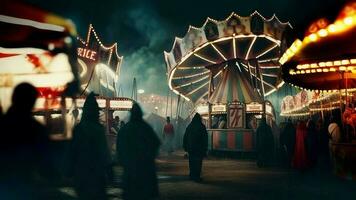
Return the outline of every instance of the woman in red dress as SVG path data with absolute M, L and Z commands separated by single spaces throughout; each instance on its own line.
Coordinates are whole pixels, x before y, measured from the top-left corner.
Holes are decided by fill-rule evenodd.
M 294 157 L 292 163 L 293 167 L 297 169 L 302 170 L 306 169 L 308 166 L 307 154 L 305 146 L 305 140 L 307 136 L 307 129 L 306 124 L 304 121 L 300 121 L 298 124 L 296 132 L 296 142 L 295 146 Z

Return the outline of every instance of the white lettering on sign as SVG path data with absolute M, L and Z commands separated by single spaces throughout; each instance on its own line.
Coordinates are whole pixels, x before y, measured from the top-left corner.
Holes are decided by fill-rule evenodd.
M 212 108 L 212 112 L 226 112 L 226 105 L 213 105 Z
M 246 112 L 262 112 L 263 110 L 263 105 L 261 104 L 254 103 L 250 104 L 247 104 L 246 107 Z
M 77 52 L 78 56 L 89 59 L 94 61 L 96 60 L 96 56 L 97 52 L 89 49 L 83 48 L 77 48 Z
M 129 100 L 110 100 L 110 108 L 117 109 L 131 109 L 133 104 L 133 102 Z

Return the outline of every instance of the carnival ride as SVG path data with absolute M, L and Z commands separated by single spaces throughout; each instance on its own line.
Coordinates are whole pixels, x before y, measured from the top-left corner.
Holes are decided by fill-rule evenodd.
M 356 52 L 354 36 L 356 33 L 356 2 L 347 5 L 339 14 L 334 23 L 330 23 L 328 19 L 324 18 L 319 19 L 312 23 L 307 30 L 305 36 L 302 40 L 298 39 L 288 48 L 279 61 L 282 65 L 282 75 L 284 80 L 294 86 L 320 94 L 323 98 L 334 99 L 339 102 L 339 105 L 348 104 L 349 101 L 356 88 L 356 78 L 355 74 L 356 66 Z M 340 106 L 331 105 L 318 110 L 342 108 Z M 301 110 L 299 106 L 292 110 Z
M 283 51 L 285 40 L 285 31 L 292 28 L 289 23 L 282 23 L 275 15 L 269 19 L 262 17 L 257 11 L 249 16 L 242 17 L 234 13 L 224 20 L 220 21 L 208 18 L 202 27 L 198 28 L 190 26 L 184 38 L 176 38 L 170 52 L 164 52 L 167 68 L 168 84 L 171 90 L 185 99 L 194 103 L 197 111 L 206 116 L 208 128 L 215 128 L 209 130 L 210 138 L 210 149 L 215 150 L 244 151 L 255 151 L 255 138 L 253 130 L 256 125 L 256 120 L 266 113 L 270 120 L 273 120 L 273 106 L 269 103 L 265 103 L 264 98 L 274 92 L 285 83 L 280 79 L 280 65 L 278 61 Z M 225 115 L 227 129 L 219 129 L 213 127 L 214 115 Z
M 339 97 L 339 106 L 330 105 L 329 109 L 340 109 L 343 116 L 335 116 L 333 117 L 342 119 L 341 130 L 343 140 L 332 143 L 330 147 L 333 157 L 333 164 L 335 172 L 340 176 L 350 179 L 356 179 L 356 169 L 354 164 L 356 160 L 356 147 L 355 143 L 356 133 L 356 114 L 355 109 L 352 105 L 353 96 L 356 88 L 356 42 L 355 38 L 356 32 L 356 1 L 353 0 L 348 2 L 339 13 L 334 22 L 330 23 L 329 19 L 323 18 L 319 19 L 312 23 L 306 31 L 306 35 L 302 40 L 298 39 L 294 42 L 284 54 L 279 61 L 282 65 L 282 76 L 285 81 L 298 87 L 323 93 L 327 92 Z M 320 111 L 325 110 L 321 106 Z
M 117 43 L 107 46 L 102 43 L 92 24 L 90 24 L 88 30 L 87 36 L 84 41 L 81 37 L 77 37 L 78 45 L 77 53 L 78 57 L 79 67 L 79 71 L 81 83 L 81 88 L 83 93 L 94 92 L 100 96 L 104 96 L 110 98 L 118 97 L 118 89 L 117 84 L 120 74 L 121 65 L 123 61 L 123 56 L 119 56 L 117 49 L 118 47 Z
M 128 98 L 119 97 L 118 81 L 120 74 L 121 65 L 123 61 L 123 56 L 119 56 L 117 42 L 107 46 L 103 44 L 94 28 L 94 26 L 90 23 L 88 30 L 87 35 L 85 40 L 80 37 L 77 37 L 78 45 L 77 53 L 79 66 L 79 71 L 81 83 L 82 95 L 92 92 L 98 95 L 97 98 L 98 103 L 104 107 L 101 107 L 103 114 L 103 118 L 102 122 L 106 128 L 106 132 L 109 138 L 115 137 L 110 134 L 110 127 L 112 126 L 113 118 L 113 111 L 129 111 L 131 108 L 134 101 Z M 112 139 L 108 141 L 111 143 Z

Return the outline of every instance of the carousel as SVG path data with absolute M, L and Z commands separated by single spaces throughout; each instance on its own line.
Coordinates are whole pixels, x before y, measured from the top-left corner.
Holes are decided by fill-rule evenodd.
M 328 92 L 339 96 L 339 108 L 341 112 L 336 116 L 332 116 L 340 119 L 341 138 L 339 141 L 331 143 L 330 147 L 333 153 L 334 169 L 337 174 L 345 178 L 356 179 L 356 168 L 354 164 L 356 161 L 356 147 L 355 143 L 356 139 L 355 129 L 356 119 L 354 92 L 356 87 L 356 42 L 355 38 L 356 32 L 356 2 L 352 1 L 345 5 L 333 22 L 326 18 L 319 19 L 312 23 L 306 31 L 305 37 L 301 40 L 297 39 L 284 54 L 280 60 L 282 67 L 282 76 L 285 81 L 298 87 L 323 93 Z
M 280 116 L 287 118 L 295 118 L 304 119 L 309 118 L 312 116 L 317 115 L 323 120 L 325 120 L 326 116 L 331 116 L 334 110 L 340 109 L 340 104 L 343 104 L 344 102 L 340 97 L 338 93 L 331 92 L 327 92 L 311 91 L 303 90 L 292 96 L 291 95 L 285 96 L 281 101 L 281 111 Z
M 291 29 L 290 23 L 281 23 L 276 16 L 267 19 L 255 12 L 249 16 L 242 17 L 234 13 L 224 20 L 220 21 L 208 18 L 201 28 L 190 26 L 184 38 L 176 38 L 170 52 L 164 52 L 167 68 L 168 84 L 171 90 L 185 99 L 194 103 L 196 112 L 201 113 L 208 128 L 209 136 L 209 148 L 213 151 L 217 150 L 241 152 L 255 152 L 255 136 L 254 132 L 260 119 L 265 116 L 272 125 L 275 118 L 273 104 L 263 99 L 274 92 L 284 84 L 279 75 L 280 65 L 278 61 L 283 49 L 282 40 L 285 36 L 285 31 Z

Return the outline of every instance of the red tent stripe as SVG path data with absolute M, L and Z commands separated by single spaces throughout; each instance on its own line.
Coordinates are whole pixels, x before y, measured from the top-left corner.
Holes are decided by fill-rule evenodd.
M 9 53 L 11 54 L 7 53 L 1 53 L 0 51 L 0 58 L 4 58 L 20 55 L 18 54 L 13 54 Z

